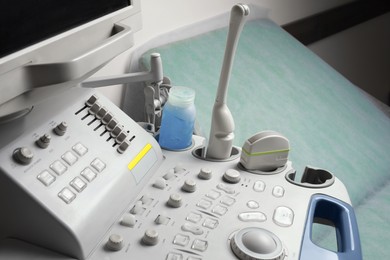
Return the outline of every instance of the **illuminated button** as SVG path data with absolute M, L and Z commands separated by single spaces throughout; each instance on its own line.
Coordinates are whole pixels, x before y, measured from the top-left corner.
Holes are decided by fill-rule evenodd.
M 275 186 L 273 189 L 272 193 L 273 195 L 274 196 L 278 198 L 282 197 L 284 196 L 284 192 L 285 192 L 284 188 L 280 186 Z
M 68 204 L 72 202 L 76 197 L 76 194 L 72 192 L 69 188 L 65 188 L 61 190 L 58 194 L 58 195 L 64 202 Z
M 187 246 L 190 240 L 190 237 L 186 235 L 178 234 L 174 237 L 173 244 L 183 246 Z
M 262 192 L 264 191 L 266 186 L 264 182 L 262 181 L 257 181 L 255 182 L 253 187 L 254 191 L 258 192 Z
M 94 172 L 88 167 L 84 169 L 81 173 L 82 176 L 89 182 L 90 182 L 94 179 L 96 178 L 97 174 Z
M 228 210 L 227 208 L 220 205 L 216 205 L 212 210 L 212 212 L 220 216 L 222 216 L 226 214 Z
M 80 156 L 81 156 L 85 155 L 88 151 L 88 150 L 83 144 L 79 143 L 78 143 L 72 147 L 73 151 L 74 151 Z
M 198 226 L 188 223 L 186 223 L 182 225 L 181 229 L 186 232 L 189 232 L 195 235 L 201 235 L 205 232 L 204 231 L 200 226 Z
M 207 197 L 212 199 L 214 200 L 220 197 L 221 195 L 221 193 L 217 191 L 212 190 L 206 194 Z
M 98 158 L 94 159 L 91 163 L 91 166 L 100 173 L 101 172 L 105 169 L 106 165 L 103 161 Z
M 290 208 L 281 206 L 282 207 L 278 207 L 274 212 L 274 214 L 273 219 L 276 224 L 283 227 L 287 227 L 292 225 L 293 223 L 294 218 L 294 214 L 292 210 Z
M 172 252 L 167 255 L 166 260 L 183 260 L 183 255 L 180 253 L 174 253 Z
M 60 176 L 61 175 L 67 170 L 67 168 L 63 163 L 59 161 L 55 161 L 54 163 L 50 165 L 50 167 L 56 174 Z
M 228 196 L 224 196 L 226 197 L 221 198 L 220 202 L 225 205 L 228 206 L 230 206 L 234 204 L 236 200 L 233 198 Z
M 196 205 L 201 208 L 203 209 L 207 209 L 211 207 L 212 203 L 213 202 L 203 199 L 200 201 L 199 201 Z
M 203 226 L 208 228 L 210 229 L 214 229 L 218 226 L 219 222 L 216 220 L 208 218 L 206 218 L 203 223 Z
M 197 213 L 191 213 L 193 212 L 189 213 L 187 217 L 186 216 L 186 220 L 194 223 L 198 223 L 202 218 L 202 216 L 201 215 Z
M 84 190 L 87 186 L 87 185 L 81 178 L 77 177 L 73 179 L 70 183 L 71 186 L 78 192 L 80 192 Z
M 134 227 L 134 226 L 136 222 L 136 217 L 134 215 L 127 213 L 126 212 L 123 216 L 121 221 L 120 224 L 124 226 L 130 227 Z
M 195 250 L 203 252 L 207 249 L 208 245 L 208 242 L 203 240 L 197 239 L 195 239 L 193 243 L 191 248 Z
M 248 222 L 262 222 L 266 221 L 267 218 L 265 214 L 261 212 L 243 212 L 238 215 L 238 217 L 241 221 Z
M 70 166 L 74 164 L 78 159 L 77 156 L 76 156 L 71 152 L 69 151 L 64 154 L 63 154 L 61 158 Z
M 54 176 L 47 171 L 46 170 L 44 171 L 37 176 L 37 177 L 45 186 L 49 186 L 51 184 L 56 180 L 55 176 Z
M 221 183 L 217 185 L 217 189 L 221 190 L 228 194 L 233 194 L 235 193 L 235 189 L 233 187 L 229 186 L 228 186 L 225 184 Z

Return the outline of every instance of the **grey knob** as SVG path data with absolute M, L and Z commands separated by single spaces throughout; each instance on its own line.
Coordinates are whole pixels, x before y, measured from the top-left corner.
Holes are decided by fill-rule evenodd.
M 261 228 L 250 227 L 242 229 L 235 234 L 232 238 L 230 242 L 232 250 L 237 257 L 242 260 L 283 260 L 285 255 L 284 250 L 282 244 L 280 240 L 276 235 L 271 232 Z
M 39 147 L 44 149 L 48 147 L 50 143 L 51 139 L 51 136 L 49 134 L 45 134 L 39 138 L 36 142 L 36 143 Z
M 66 122 L 61 122 L 61 123 L 57 125 L 54 129 L 54 131 L 57 135 L 62 136 L 65 134 L 68 126 Z
M 226 182 L 231 183 L 238 183 L 240 180 L 241 179 L 240 174 L 237 170 L 232 169 L 228 169 L 223 176 L 223 178 Z
M 31 150 L 26 147 L 21 147 L 14 150 L 13 155 L 14 160 L 19 163 L 24 165 L 28 165 L 32 160 L 34 155 L 33 154 Z
M 111 250 L 114 251 L 118 251 L 122 249 L 124 245 L 123 238 L 121 235 L 116 234 L 112 234 L 109 238 L 109 239 L 106 244 L 106 247 Z
M 185 181 L 182 187 L 182 190 L 187 192 L 191 192 L 190 193 L 195 191 L 196 189 L 196 182 L 193 180 L 189 179 Z
M 92 115 L 97 115 L 98 111 L 101 109 L 101 105 L 97 102 L 96 102 L 89 108 L 88 112 Z
M 146 245 L 156 245 L 158 243 L 158 239 L 159 235 L 157 231 L 152 229 L 148 229 L 150 230 L 146 230 L 142 239 L 142 242 Z
M 172 196 L 171 194 L 167 203 L 170 207 L 177 208 L 179 208 L 182 204 L 182 197 L 178 194 L 172 194 Z
M 212 170 L 208 168 L 202 168 L 199 173 L 198 176 L 201 179 L 207 180 L 211 179 L 212 175 Z

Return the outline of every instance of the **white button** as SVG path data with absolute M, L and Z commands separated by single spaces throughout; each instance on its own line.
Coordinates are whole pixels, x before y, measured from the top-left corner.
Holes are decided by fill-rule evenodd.
M 121 223 L 120 221 L 121 225 L 129 227 L 133 227 L 135 225 L 136 221 L 136 219 L 134 215 L 127 213 L 125 213 L 122 218 Z
M 65 188 L 61 190 L 58 195 L 64 202 L 68 204 L 72 202 L 76 197 L 76 194 L 72 192 L 69 188 Z
M 162 177 L 166 180 L 169 180 L 175 178 L 174 170 L 172 169 L 171 169 Z
M 203 240 L 195 239 L 192 246 L 192 249 L 200 251 L 202 251 L 202 252 L 206 250 L 208 246 L 208 242 Z
M 70 166 L 74 164 L 78 159 L 72 152 L 69 151 L 64 154 L 63 154 L 61 158 Z
M 216 199 L 220 197 L 221 195 L 221 193 L 217 191 L 212 190 L 206 194 L 207 197 L 215 200 Z
M 181 206 L 183 202 L 182 203 L 182 198 L 180 194 L 174 193 L 176 194 L 171 194 L 169 198 L 167 203 L 170 207 L 177 208 L 181 207 Z
M 203 229 L 199 226 L 194 225 L 189 223 L 186 223 L 182 225 L 181 229 L 184 231 L 189 232 L 195 235 L 200 235 L 204 233 Z
M 220 200 L 221 203 L 227 206 L 230 206 L 234 204 L 236 200 L 235 199 L 231 197 L 226 196 L 224 197 Z
M 199 201 L 196 205 L 201 208 L 204 209 L 208 209 L 210 206 L 211 208 L 212 202 L 204 199 L 200 200 L 202 201 Z
M 62 175 L 67 169 L 67 168 L 63 163 L 59 161 L 55 161 L 54 163 L 50 165 L 50 168 L 58 175 Z
M 203 226 L 208 228 L 210 229 L 214 229 L 218 226 L 219 222 L 218 221 L 213 219 L 208 218 L 204 220 L 203 225 Z
M 190 212 L 186 218 L 186 220 L 187 220 L 194 223 L 198 223 L 202 218 L 202 216 L 200 214 L 194 213 L 191 212 L 191 214 Z
M 235 192 L 234 188 L 230 186 L 228 186 L 222 183 L 218 184 L 217 187 L 218 189 L 223 191 L 227 193 L 228 194 L 234 194 Z
M 48 186 L 53 183 L 56 179 L 54 176 L 47 171 L 46 170 L 44 171 L 37 176 L 38 179 L 46 186 Z
M 173 244 L 182 246 L 186 246 L 189 242 L 190 241 L 190 237 L 186 235 L 178 234 L 174 237 Z
M 169 223 L 170 219 L 168 216 L 161 214 L 155 219 L 155 223 L 158 224 L 163 225 L 167 225 Z
M 100 173 L 101 172 L 105 169 L 106 165 L 103 161 L 98 158 L 94 159 L 91 163 L 91 166 Z
M 142 203 L 141 201 L 137 201 L 133 207 L 130 211 L 130 213 L 137 215 L 142 215 L 145 210 L 146 209 L 142 207 Z
M 153 184 L 153 187 L 157 188 L 162 190 L 165 189 L 166 185 L 166 180 L 162 178 L 158 178 L 158 180 L 157 178 Z
M 274 213 L 273 219 L 276 224 L 283 227 L 287 227 L 292 225 L 293 224 L 294 214 L 292 210 L 290 208 L 281 206 L 277 208 Z
M 280 186 L 275 186 L 273 189 L 272 193 L 275 197 L 279 198 L 284 196 L 284 188 Z
M 262 192 L 264 191 L 266 186 L 264 182 L 262 181 L 257 181 L 255 182 L 253 187 L 254 191 L 258 192 Z
M 227 208 L 220 205 L 216 205 L 212 210 L 212 212 L 220 216 L 222 216 L 226 214 L 228 210 Z
M 251 200 L 247 202 L 247 206 L 252 209 L 256 209 L 259 208 L 259 203 L 255 201 Z
M 172 252 L 168 254 L 166 258 L 166 260 L 183 260 L 183 255 L 179 253 L 172 253 Z
M 81 173 L 82 176 L 89 182 L 90 182 L 94 179 L 96 178 L 97 174 L 94 172 L 88 167 L 84 169 Z
M 86 188 L 87 186 L 87 185 L 81 178 L 77 177 L 73 179 L 70 183 L 70 184 L 76 191 L 80 192 Z
M 83 144 L 79 143 L 78 143 L 72 147 L 73 150 L 80 156 L 81 156 L 85 155 L 88 151 L 88 150 Z
M 139 200 L 141 201 L 143 205 L 149 205 L 153 202 L 153 198 L 151 196 L 147 195 L 143 195 L 141 199 Z
M 263 222 L 267 219 L 265 214 L 261 212 L 243 212 L 238 215 L 238 217 L 241 221 L 248 222 Z

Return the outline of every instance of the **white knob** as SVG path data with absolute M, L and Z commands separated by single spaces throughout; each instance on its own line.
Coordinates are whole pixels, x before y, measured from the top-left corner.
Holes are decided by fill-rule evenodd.
M 228 169 L 223 176 L 223 178 L 226 182 L 231 183 L 238 183 L 240 180 L 241 179 L 240 174 L 237 170 L 232 169 Z
M 13 155 L 14 160 L 21 164 L 26 165 L 30 163 L 31 163 L 32 160 L 34 155 L 30 149 L 26 147 L 22 147 L 14 150 Z
M 109 238 L 109 239 L 106 244 L 106 247 L 111 250 L 114 251 L 118 251 L 122 249 L 124 245 L 123 238 L 121 235 L 116 234 L 112 234 Z
M 36 143 L 40 148 L 44 149 L 48 147 L 50 143 L 51 139 L 51 136 L 49 134 L 45 134 L 41 136 L 36 142 Z
M 156 245 L 158 242 L 158 237 L 159 235 L 157 231 L 156 230 L 148 229 L 150 230 L 146 230 L 142 239 L 142 242 L 146 245 Z
M 212 170 L 208 168 L 202 168 L 199 173 L 198 176 L 201 179 L 207 180 L 211 179 L 212 175 Z
M 188 192 L 192 193 L 193 192 L 196 190 L 196 182 L 193 180 L 189 179 L 185 181 L 182 187 L 182 190 Z
M 175 208 L 179 208 L 182 204 L 182 197 L 178 194 L 172 194 L 172 196 L 171 194 L 167 203 L 170 206 Z
M 54 131 L 58 136 L 62 136 L 64 135 L 66 131 L 68 126 L 66 122 L 61 122 L 61 123 L 57 125 L 54 129 Z
M 231 241 L 231 248 L 234 253 L 239 259 L 244 260 L 283 260 L 285 255 L 282 244 L 280 240 L 276 235 L 271 232 L 261 228 L 250 227 L 239 230 L 232 238 Z

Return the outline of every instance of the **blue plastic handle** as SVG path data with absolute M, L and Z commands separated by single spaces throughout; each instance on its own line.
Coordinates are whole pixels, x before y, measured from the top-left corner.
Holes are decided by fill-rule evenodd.
M 313 196 L 310 202 L 304 234 L 301 249 L 300 260 L 362 260 L 362 256 L 360 240 L 356 218 L 352 206 L 344 202 L 329 196 L 320 194 Z M 332 222 L 336 230 L 338 251 L 336 252 L 320 247 L 313 243 L 311 237 L 314 219 L 318 218 Z

